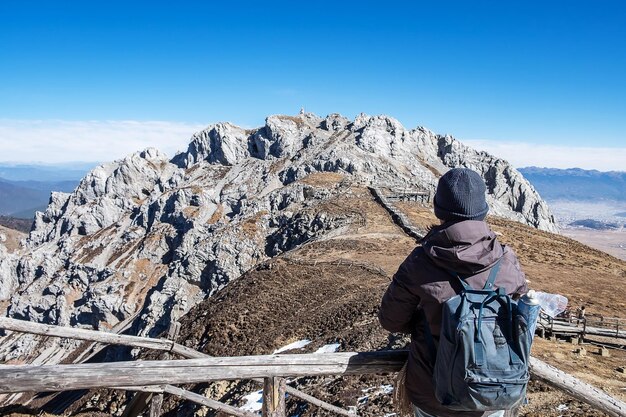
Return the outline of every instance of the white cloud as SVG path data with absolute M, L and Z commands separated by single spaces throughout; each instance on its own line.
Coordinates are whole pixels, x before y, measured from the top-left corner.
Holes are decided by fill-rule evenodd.
M 0 161 L 58 163 L 80 161 L 111 161 L 148 147 L 154 147 L 172 156 L 178 151 L 186 150 L 191 134 L 207 127 L 205 125 L 177 122 L 159 121 L 74 121 L 52 120 L 22 120 L 0 119 Z M 580 167 L 585 169 L 612 170 L 626 170 L 626 148 L 586 147 L 572 147 L 543 144 L 486 140 L 464 140 L 463 143 L 477 149 L 486 151 L 507 160 L 517 167 L 530 166 L 542 166 L 560 168 Z
M 150 147 L 154 147 L 172 156 L 178 151 L 186 150 L 192 134 L 206 127 L 205 125 L 163 121 L 74 121 L 52 120 L 20 120 L 0 119 L 0 161 L 57 163 L 75 161 L 109 161 L 121 158 L 131 153 Z
M 486 140 L 462 140 L 463 143 L 478 150 L 483 150 L 508 161 L 516 167 L 536 166 L 558 168 L 571 168 L 576 167 L 584 169 L 596 169 L 602 171 L 618 170 L 622 171 L 626 170 L 626 148 L 590 147 L 580 147 L 543 144 L 536 144 L 521 142 L 509 142 Z

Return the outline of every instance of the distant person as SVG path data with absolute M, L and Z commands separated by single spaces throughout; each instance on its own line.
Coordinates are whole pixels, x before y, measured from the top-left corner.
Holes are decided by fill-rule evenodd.
M 577 316 L 577 327 L 581 322 L 584 323 L 585 319 L 585 313 L 586 313 L 584 304 L 578 309 Z
M 450 274 L 452 270 L 474 289 L 482 289 L 488 278 L 491 267 L 500 261 L 494 287 L 503 288 L 506 293 L 517 298 L 527 292 L 526 280 L 515 254 L 509 247 L 500 244 L 495 234 L 484 221 L 488 211 L 485 183 L 477 172 L 465 168 L 454 168 L 440 178 L 434 200 L 434 211 L 441 224 L 433 227 L 400 266 L 383 297 L 378 320 L 387 331 L 411 333 L 410 353 L 406 369 L 406 389 L 416 417 L 495 416 L 516 415 L 516 411 L 498 411 L 480 412 L 454 411 L 444 406 L 437 400 L 432 382 L 434 361 L 432 346 L 426 338 L 438 344 L 442 319 L 442 303 L 454 296 L 461 290 L 459 282 Z M 430 336 L 425 335 L 428 328 Z

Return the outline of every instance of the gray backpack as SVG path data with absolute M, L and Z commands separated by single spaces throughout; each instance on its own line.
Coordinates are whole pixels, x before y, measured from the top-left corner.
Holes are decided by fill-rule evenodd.
M 472 288 L 456 274 L 452 274 L 463 288 L 459 294 L 451 298 L 443 304 L 443 314 L 440 338 L 437 350 L 433 376 L 436 396 L 443 406 L 458 411 L 484 411 L 513 409 L 524 401 L 529 375 L 528 365 L 532 340 L 526 321 L 518 312 L 517 303 L 508 296 L 503 289 L 493 288 L 500 264 L 499 260 L 492 268 L 488 279 L 483 289 L 477 290 Z M 426 334 L 432 353 L 435 349 L 429 329 Z

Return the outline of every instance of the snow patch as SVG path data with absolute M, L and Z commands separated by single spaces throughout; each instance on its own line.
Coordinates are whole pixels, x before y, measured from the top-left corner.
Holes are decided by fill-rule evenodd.
M 375 397 L 381 395 L 391 395 L 394 389 L 393 385 L 389 384 L 384 384 L 377 387 L 372 387 L 361 389 L 361 390 L 365 395 L 361 397 L 357 398 L 358 405 L 363 405 L 367 403 L 371 397 Z
M 315 353 L 333 353 L 337 351 L 341 344 L 337 343 L 331 343 L 333 344 L 328 344 L 321 347 L 314 352 Z
M 392 393 L 394 389 L 393 385 L 389 384 L 384 384 L 378 387 L 373 387 L 365 388 L 361 390 L 364 393 L 370 393 L 370 395 L 377 395 L 381 394 L 383 395 L 387 395 Z
M 242 399 L 247 401 L 244 405 L 238 408 L 246 411 L 253 412 L 261 411 L 262 407 L 262 390 L 258 390 L 260 391 L 253 392 L 243 397 Z
M 386 395 L 391 394 L 394 390 L 394 389 L 393 385 L 389 384 L 384 384 L 380 386 L 380 387 L 382 394 Z
M 308 345 L 312 341 L 305 339 L 304 340 L 300 340 L 289 344 L 278 349 L 273 352 L 273 354 L 277 354 L 286 351 L 294 349 L 300 349 Z

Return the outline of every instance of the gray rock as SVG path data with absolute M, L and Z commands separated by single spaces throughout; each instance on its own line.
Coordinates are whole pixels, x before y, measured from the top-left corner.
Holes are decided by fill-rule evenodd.
M 451 137 L 437 135 L 422 127 L 407 131 L 395 118 L 359 114 L 353 122 L 335 113 L 323 119 L 309 113 L 296 116 L 270 116 L 262 128 L 247 130 L 228 123 L 217 123 L 194 135 L 186 152 L 180 153 L 170 160 L 155 148 L 137 152 L 123 159 L 97 167 L 86 176 L 72 194 L 53 193 L 46 211 L 37 214 L 34 227 L 20 253 L 8 254 L 0 244 L 0 300 L 9 300 L 8 316 L 41 322 L 96 328 L 109 328 L 134 317 L 133 328 L 139 334 L 155 335 L 199 301 L 210 296 L 254 266 L 272 257 L 358 221 L 355 214 L 336 215 L 324 209 L 325 201 L 348 191 L 343 185 L 311 186 L 297 181 L 314 172 L 342 172 L 349 183 L 399 189 L 410 187 L 433 193 L 439 176 L 451 167 L 464 166 L 477 170 L 487 182 L 492 212 L 544 230 L 555 231 L 555 224 L 547 205 L 525 179 L 505 161 L 471 149 Z M 0 356 L 22 353 L 43 341 L 32 336 L 0 342 Z M 63 351 L 55 359 L 63 359 Z

